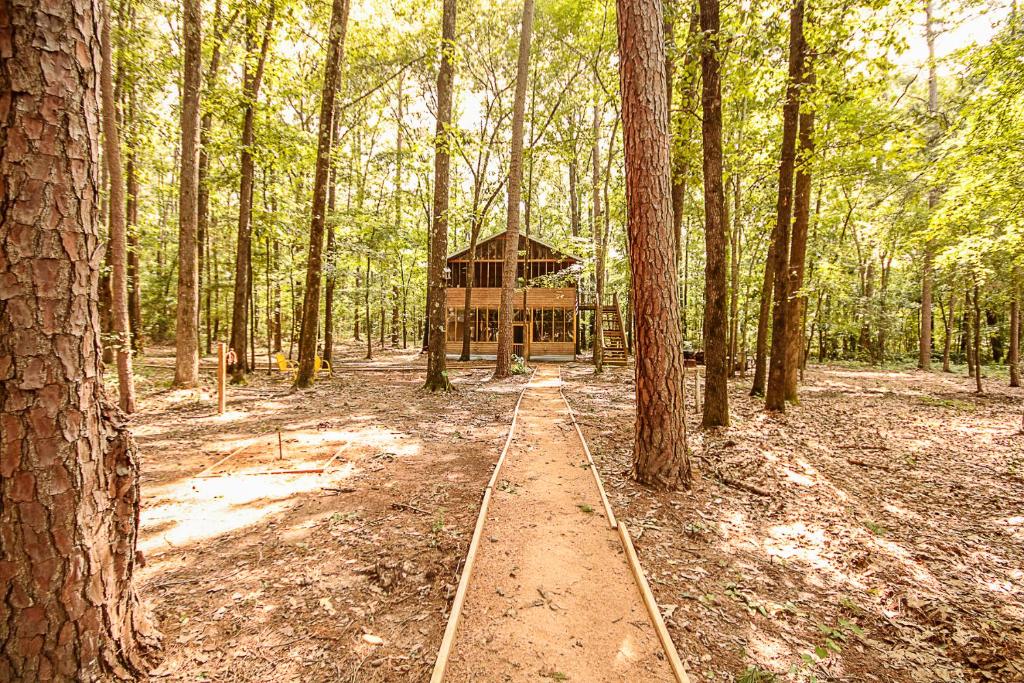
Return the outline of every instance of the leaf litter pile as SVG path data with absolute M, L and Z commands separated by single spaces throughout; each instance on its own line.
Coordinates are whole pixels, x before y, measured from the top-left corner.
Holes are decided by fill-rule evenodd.
M 488 370 L 468 368 L 450 372 L 458 391 L 446 396 L 422 392 L 423 372 L 364 372 L 339 369 L 331 379 L 322 378 L 311 391 L 291 392 L 289 375 L 257 373 L 246 387 L 230 388 L 226 415 L 213 415 L 210 401 L 196 402 L 194 393 L 163 389 L 163 374 L 149 384 L 149 393 L 133 426 L 143 459 L 143 504 L 139 547 L 146 560 L 138 581 L 164 635 L 165 657 L 151 679 L 174 681 L 420 681 L 429 677 L 476 518 L 480 497 L 501 447 L 523 379 L 490 383 Z M 340 445 L 347 444 L 324 474 L 263 474 L 279 458 L 290 467 L 305 452 L 304 466 L 321 466 Z M 193 477 L 242 446 L 247 447 L 206 478 Z
M 988 379 L 985 394 L 975 396 L 965 378 L 947 375 L 824 368 L 809 368 L 799 404 L 782 416 L 764 414 L 763 403 L 748 397 L 749 380 L 737 379 L 730 384 L 731 428 L 701 431 L 689 375 L 687 419 L 695 478 L 692 492 L 656 493 L 629 479 L 635 408 L 632 369 L 612 367 L 599 377 L 586 365 L 565 368 L 566 389 L 608 488 L 613 507 L 635 533 L 635 543 L 676 645 L 695 680 L 720 681 L 1024 681 L 1024 434 L 1020 434 L 1022 393 Z

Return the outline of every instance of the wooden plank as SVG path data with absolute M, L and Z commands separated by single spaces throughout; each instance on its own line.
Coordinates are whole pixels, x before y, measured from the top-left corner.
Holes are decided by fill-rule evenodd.
M 689 683 L 689 679 L 684 667 L 666 626 L 655 598 L 651 590 L 640 563 L 625 523 L 619 521 L 618 526 L 619 536 L 626 554 L 628 562 L 660 641 L 668 659 L 677 683 Z

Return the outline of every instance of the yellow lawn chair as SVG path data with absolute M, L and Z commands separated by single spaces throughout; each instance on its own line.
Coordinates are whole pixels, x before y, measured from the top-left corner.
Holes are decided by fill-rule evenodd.
M 296 363 L 286 357 L 283 353 L 278 352 L 274 355 L 279 371 L 282 373 L 292 372 L 293 373 L 297 371 L 298 367 Z
M 294 361 L 287 359 L 283 353 L 279 352 L 275 354 L 275 358 L 279 371 L 282 373 L 292 372 L 293 376 L 297 374 L 298 368 L 298 364 Z M 333 377 L 333 372 L 329 361 L 325 360 L 321 356 L 316 356 L 314 362 L 314 373 L 317 374 L 323 370 Z
M 323 359 L 317 354 L 314 361 L 314 374 L 320 373 L 321 369 L 325 369 L 331 377 L 333 376 L 333 372 L 329 361 Z

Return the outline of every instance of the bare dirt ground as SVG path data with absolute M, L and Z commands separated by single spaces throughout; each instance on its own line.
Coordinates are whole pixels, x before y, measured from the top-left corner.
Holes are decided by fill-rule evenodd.
M 132 421 L 142 457 L 143 502 L 140 545 L 147 564 L 138 572 L 142 593 L 165 636 L 164 658 L 151 680 L 186 681 L 420 681 L 429 677 L 478 510 L 480 497 L 503 443 L 523 378 L 495 384 L 484 369 L 452 369 L 458 393 L 443 397 L 420 391 L 423 373 L 402 371 L 371 372 L 342 369 L 309 391 L 291 392 L 290 376 L 257 374 L 247 386 L 229 389 L 228 413 L 217 417 L 211 400 L 213 373 L 208 371 L 201 401 L 191 392 L 169 390 L 168 364 L 157 349 L 140 366 L 141 410 Z M 326 474 L 260 475 L 257 471 L 320 467 L 347 442 Z M 249 447 L 213 472 L 224 476 L 196 479 L 195 474 L 247 443 Z M 388 354 L 376 361 L 403 367 L 419 362 L 415 352 Z M 356 365 L 362 349 L 349 348 L 346 354 Z M 282 430 L 280 453 L 276 430 Z
M 609 528 L 596 484 L 559 389 L 559 368 L 542 364 L 524 394 L 514 436 L 494 490 L 446 678 L 446 682 L 568 680 L 592 683 L 619 681 L 674 681 L 672 674 L 624 555 L 616 532 Z
M 748 397 L 749 380 L 736 380 L 731 387 L 732 427 L 708 433 L 699 431 L 690 393 L 690 443 L 697 474 L 693 491 L 660 495 L 628 480 L 635 406 L 632 368 L 612 368 L 597 378 L 588 365 L 565 368 L 566 392 L 580 419 L 617 515 L 634 531 L 637 549 L 674 639 L 693 680 L 714 681 L 1024 681 L 1024 435 L 1020 431 L 1023 394 L 992 378 L 980 397 L 965 376 L 811 367 L 800 404 L 781 417 L 764 414 L 761 403 Z

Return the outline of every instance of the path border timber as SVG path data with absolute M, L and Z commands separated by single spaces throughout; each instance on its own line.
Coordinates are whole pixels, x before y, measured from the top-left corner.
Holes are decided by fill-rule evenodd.
M 559 394 L 569 412 L 570 418 L 585 453 L 599 491 L 609 528 L 616 531 L 637 587 L 677 683 L 691 683 L 666 626 L 636 553 L 626 525 L 617 520 L 607 496 L 598 470 L 574 412 L 562 389 L 562 373 L 559 367 Z M 492 493 L 513 438 L 522 399 L 534 378 L 535 369 L 529 381 L 523 388 L 516 404 L 507 437 L 491 478 L 484 491 L 479 514 L 444 634 L 430 679 L 431 683 L 443 683 L 449 658 L 454 647 L 455 639 L 472 572 L 486 520 Z

